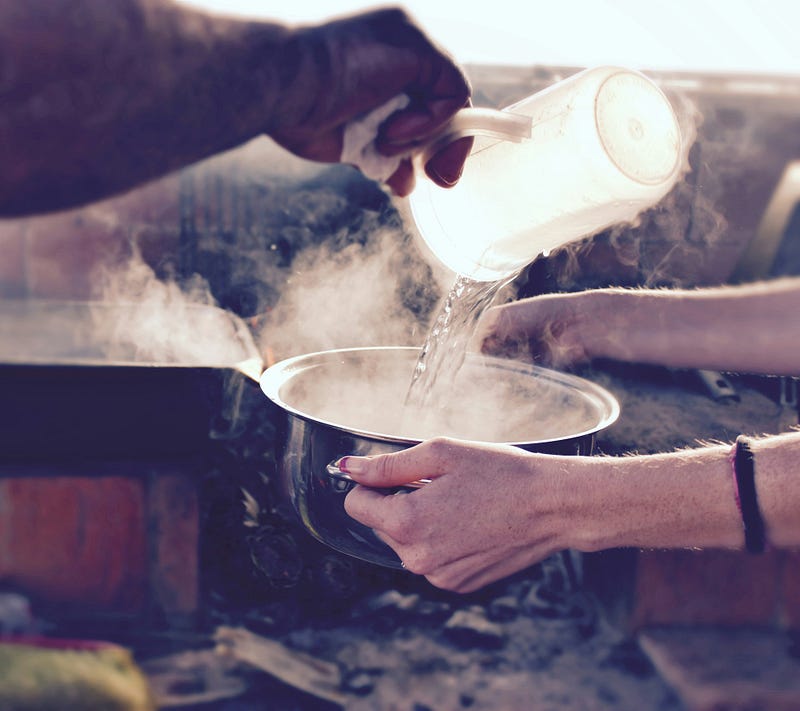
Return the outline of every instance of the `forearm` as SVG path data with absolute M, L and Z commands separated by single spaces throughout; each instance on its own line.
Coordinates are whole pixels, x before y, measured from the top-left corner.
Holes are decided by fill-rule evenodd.
M 737 507 L 734 479 L 729 458 L 730 444 L 662 454 L 625 457 L 600 457 L 577 461 L 564 483 L 565 491 L 573 490 L 573 496 L 565 501 L 565 519 L 572 521 L 570 545 L 586 551 L 617 547 L 687 548 L 721 548 L 742 549 L 744 545 L 742 519 Z M 753 441 L 756 491 L 769 542 L 777 547 L 800 547 L 800 432 Z
M 278 56 L 284 52 L 289 31 L 280 25 L 224 19 L 156 0 L 85 0 L 78 4 L 61 0 L 28 0 L 23 3 L 0 4 L 0 90 L 3 100 L 0 112 L 0 214 L 11 215 L 63 208 L 107 195 L 245 142 L 263 131 L 283 80 L 276 70 Z M 284 62 L 284 78 L 294 70 Z
M 673 290 L 603 290 L 596 305 L 602 308 L 600 314 L 589 309 L 583 322 L 587 351 L 593 357 L 605 357 L 632 362 L 651 363 L 680 368 L 697 368 L 781 375 L 800 375 L 800 319 L 797 315 L 800 304 L 800 279 L 787 279 L 777 282 L 689 291 Z

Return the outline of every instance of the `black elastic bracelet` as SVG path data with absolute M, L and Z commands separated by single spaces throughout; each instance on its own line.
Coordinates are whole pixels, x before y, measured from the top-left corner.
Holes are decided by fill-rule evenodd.
M 736 440 L 733 466 L 741 514 L 744 527 L 745 547 L 748 552 L 755 554 L 762 554 L 766 548 L 765 526 L 758 503 L 755 482 L 755 475 L 754 456 L 747 437 L 740 435 Z

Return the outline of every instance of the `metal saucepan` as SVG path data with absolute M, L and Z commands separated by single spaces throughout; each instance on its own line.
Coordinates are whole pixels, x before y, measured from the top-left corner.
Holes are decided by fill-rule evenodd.
M 263 373 L 260 386 L 269 399 L 285 412 L 285 431 L 278 459 L 281 478 L 298 515 L 310 533 L 336 550 L 384 566 L 400 568 L 399 558 L 370 530 L 347 515 L 342 502 L 354 484 L 338 475 L 335 464 L 342 456 L 399 451 L 437 434 L 472 440 L 508 443 L 529 451 L 578 455 L 591 455 L 596 433 L 611 425 L 619 415 L 619 404 L 608 391 L 584 379 L 516 361 L 470 354 L 454 383 L 448 389 L 448 408 L 404 417 L 403 404 L 419 350 L 400 346 L 335 350 L 297 356 L 275 364 Z

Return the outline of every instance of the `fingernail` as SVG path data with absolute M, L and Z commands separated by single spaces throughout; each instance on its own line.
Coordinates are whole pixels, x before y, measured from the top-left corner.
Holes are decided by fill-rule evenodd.
M 432 167 L 427 167 L 426 171 L 431 179 L 440 184 L 445 186 L 452 187 L 458 182 L 462 174 L 461 169 L 454 175 L 445 175 L 440 171 Z
M 346 474 L 360 474 L 366 472 L 366 458 L 354 456 L 347 456 L 340 459 L 337 463 L 338 468 Z

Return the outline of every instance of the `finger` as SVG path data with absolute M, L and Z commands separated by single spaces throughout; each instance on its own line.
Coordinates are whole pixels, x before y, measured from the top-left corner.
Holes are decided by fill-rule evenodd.
M 518 311 L 512 308 L 515 304 L 507 304 L 508 305 L 494 307 L 485 312 L 479 321 L 476 330 L 476 342 L 480 343 L 481 352 L 489 354 L 514 357 L 524 352 L 527 348 L 528 337 L 516 317 Z
M 509 323 L 509 315 L 507 310 L 499 306 L 486 311 L 476 327 L 476 342 L 480 344 L 481 353 L 509 358 L 519 358 L 528 352 L 528 338 Z
M 368 457 L 348 456 L 341 459 L 338 463 L 340 469 L 350 475 L 359 483 L 369 486 L 383 488 L 399 486 L 411 483 L 423 478 L 435 478 L 444 474 L 448 465 L 457 469 L 456 459 L 463 449 L 463 443 L 445 438 L 437 438 L 398 452 L 374 455 Z
M 422 83 L 405 87 L 405 93 L 411 97 L 411 104 L 405 109 L 397 112 L 391 116 L 381 125 L 376 144 L 379 150 L 387 155 L 394 155 L 407 152 L 428 142 L 442 129 L 457 111 L 471 104 L 470 96 L 471 90 L 461 71 L 448 59 L 442 55 L 433 60 L 440 65 L 433 71 L 437 78 L 429 85 Z
M 429 62 L 423 64 L 422 77 L 418 84 L 406 87 L 406 91 L 413 101 L 405 113 L 400 113 L 393 122 L 387 122 L 382 137 L 388 145 L 398 145 L 411 144 L 421 136 L 428 136 L 440 130 L 458 110 L 470 104 L 471 89 L 464 75 L 454 63 L 444 55 L 431 55 Z
M 427 162 L 425 169 L 427 175 L 433 182 L 441 187 L 453 187 L 461 177 L 465 162 L 472 148 L 474 140 L 473 138 L 463 138 L 448 145 Z
M 479 323 L 478 330 L 487 350 L 494 349 L 505 350 L 519 348 L 547 356 L 552 345 L 566 333 L 569 314 L 559 307 L 560 302 L 548 295 L 528 298 L 492 308 Z
M 376 145 L 379 151 L 388 156 L 408 153 L 419 149 L 432 141 L 445 127 L 456 112 L 471 102 L 467 101 L 462 103 L 449 99 L 429 101 L 422 105 L 414 102 L 406 109 L 395 112 L 380 127 L 376 140 Z M 468 148 L 464 157 L 470 152 Z
M 469 137 L 450 143 L 426 163 L 425 170 L 427 176 L 438 186 L 445 188 L 454 186 L 461 177 L 466 159 L 470 153 L 473 143 L 473 138 Z M 395 194 L 404 198 L 414 190 L 416 179 L 414 168 L 410 159 L 403 159 L 397 171 L 385 182 Z
M 404 159 L 400 164 L 395 172 L 385 181 L 395 195 L 402 197 L 409 195 L 413 191 L 416 181 L 413 166 L 410 160 Z
M 345 496 L 344 507 L 348 515 L 362 524 L 378 531 L 385 522 L 393 517 L 398 503 L 393 495 L 388 495 L 364 486 L 356 486 Z
M 496 356 L 511 359 L 519 359 L 525 355 L 530 351 L 530 347 L 526 339 L 522 338 L 502 338 L 491 335 L 485 337 L 481 340 L 480 347 L 481 352 L 487 355 Z
M 548 302 L 544 296 L 528 299 L 497 307 L 493 311 L 479 327 L 479 337 L 483 353 L 512 358 L 529 357 L 541 365 L 564 367 L 585 359 L 582 349 L 563 336 L 568 335 L 567 325 L 560 314 L 546 307 Z

